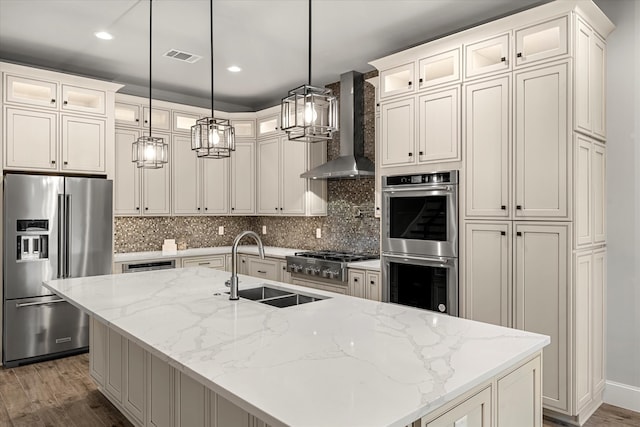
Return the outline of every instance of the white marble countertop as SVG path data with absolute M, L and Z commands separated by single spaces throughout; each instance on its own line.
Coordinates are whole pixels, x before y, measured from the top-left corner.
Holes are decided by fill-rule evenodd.
M 125 262 L 160 259 L 167 259 L 189 257 L 215 255 L 231 253 L 231 246 L 218 246 L 220 247 L 197 248 L 193 248 L 179 251 L 175 254 L 164 254 L 160 251 L 137 252 L 125 253 L 116 253 L 113 257 L 113 262 Z M 302 251 L 298 249 L 265 246 L 265 255 L 269 257 L 283 259 L 287 256 Z M 258 247 L 255 245 L 241 245 L 237 247 L 239 253 L 257 255 L 258 253 Z
M 548 337 L 393 304 L 377 302 L 263 280 L 240 275 L 240 289 L 267 283 L 309 294 L 330 296 L 329 299 L 287 308 L 277 308 L 247 300 L 229 301 L 223 285 L 229 273 L 205 268 L 190 268 L 48 281 L 45 286 L 102 321 L 181 371 L 273 426 L 405 426 L 542 349 L 549 341 Z
M 371 270 L 380 271 L 381 269 L 381 260 L 379 259 L 374 259 L 376 260 L 372 260 L 356 262 L 348 263 L 346 267 L 356 269 Z

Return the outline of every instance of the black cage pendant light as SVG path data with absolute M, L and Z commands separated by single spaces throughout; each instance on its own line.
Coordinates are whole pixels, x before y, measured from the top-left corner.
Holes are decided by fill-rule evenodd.
M 235 130 L 228 119 L 215 118 L 214 105 L 214 70 L 213 47 L 213 36 L 214 32 L 213 23 L 213 0 L 210 0 L 210 55 L 211 77 L 211 116 L 197 120 L 195 125 L 191 126 L 191 144 L 198 157 L 209 158 L 223 158 L 230 157 L 232 151 L 235 151 Z
M 330 140 L 334 131 L 338 130 L 337 100 L 330 89 L 311 86 L 311 62 L 312 15 L 311 0 L 308 0 L 309 23 L 308 32 L 308 84 L 299 87 L 289 91 L 289 95 L 281 100 L 281 129 L 287 132 L 289 140 L 294 140 L 312 143 Z
M 149 5 L 149 123 L 148 136 L 143 135 L 132 144 L 132 161 L 137 164 L 137 168 L 142 168 L 153 169 L 162 168 L 164 164 L 168 163 L 168 145 L 163 138 L 152 136 L 152 117 L 153 113 L 152 108 L 152 16 L 153 0 L 149 0 Z

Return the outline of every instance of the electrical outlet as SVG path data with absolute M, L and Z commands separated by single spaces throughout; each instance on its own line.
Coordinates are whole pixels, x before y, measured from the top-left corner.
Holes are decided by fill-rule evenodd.
M 220 235 L 224 235 L 224 226 L 219 226 L 218 229 L 218 234 Z
M 265 235 L 267 234 L 267 230 L 266 225 L 263 225 L 262 228 L 262 234 Z
M 321 228 L 316 228 L 316 238 L 318 238 L 318 239 L 322 237 Z

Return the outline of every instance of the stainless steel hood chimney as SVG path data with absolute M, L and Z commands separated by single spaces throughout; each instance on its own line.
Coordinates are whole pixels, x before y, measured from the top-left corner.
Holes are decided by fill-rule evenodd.
M 339 126 L 340 148 L 340 157 L 323 164 L 300 175 L 303 178 L 325 179 L 356 178 L 362 176 L 375 176 L 375 166 L 373 162 L 364 156 L 364 81 L 362 73 L 351 71 L 340 75 Z

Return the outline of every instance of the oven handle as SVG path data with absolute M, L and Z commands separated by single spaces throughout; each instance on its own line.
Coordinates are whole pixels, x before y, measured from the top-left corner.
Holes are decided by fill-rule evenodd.
M 407 187 L 387 187 L 382 190 L 384 192 L 399 192 L 420 191 L 445 191 L 449 192 L 453 191 L 453 186 L 409 186 Z
M 383 253 L 384 258 L 385 257 L 399 259 L 434 263 L 445 266 L 445 265 L 449 264 L 449 259 L 445 258 L 429 257 L 421 257 L 402 255 L 389 254 Z

